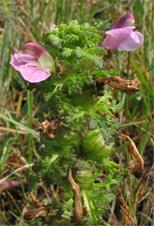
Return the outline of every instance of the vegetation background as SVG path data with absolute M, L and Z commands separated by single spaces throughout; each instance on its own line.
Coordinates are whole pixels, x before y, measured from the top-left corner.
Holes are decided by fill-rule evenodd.
M 138 205 L 132 211 L 136 216 L 140 226 L 154 225 L 154 221 L 152 217 L 153 208 L 152 203 L 153 179 L 152 181 L 153 173 L 154 129 L 154 53 L 154 0 L 134 0 L 130 1 L 120 0 L 77 0 L 46 0 L 42 1 L 34 0 L 1 0 L 0 5 L 0 157 L 0 176 L 2 180 L 9 175 L 9 179 L 12 172 L 16 171 L 12 176 L 15 181 L 26 181 L 26 169 L 30 167 L 26 152 L 34 153 L 32 164 L 34 164 L 37 158 L 37 151 L 35 154 L 35 148 L 34 144 L 38 137 L 37 129 L 38 125 L 38 120 L 33 116 L 37 107 L 32 105 L 34 96 L 27 96 L 27 92 L 26 87 L 17 73 L 13 70 L 9 64 L 10 56 L 14 47 L 19 47 L 27 41 L 40 41 L 41 36 L 49 27 L 51 22 L 57 24 L 66 23 L 73 19 L 77 19 L 80 23 L 87 22 L 98 27 L 102 32 L 109 28 L 114 21 L 126 11 L 131 11 L 135 15 L 136 25 L 137 29 L 144 34 L 144 44 L 142 48 L 131 55 L 130 68 L 131 73 L 137 74 L 141 83 L 141 87 L 140 92 L 127 97 L 127 119 L 126 123 L 121 125 L 132 135 L 140 153 L 144 156 L 145 163 L 146 177 L 144 177 L 138 200 L 133 201 Z M 9 187 L 16 185 L 10 184 L 4 187 L 0 187 L 0 196 L 1 200 L 0 209 L 0 225 L 31 225 L 23 219 L 22 212 L 20 207 L 22 200 L 21 196 L 24 197 L 24 203 L 28 196 L 22 188 L 19 193 L 10 192 Z M 127 65 L 126 56 L 119 53 L 112 53 L 112 58 L 107 60 L 107 67 L 112 68 L 118 68 L 117 73 L 121 73 Z M 132 192 L 127 186 L 127 193 L 136 192 L 136 180 L 132 178 Z M 20 171 L 20 167 L 24 161 L 26 167 Z M 45 225 L 37 220 L 34 225 Z M 46 193 L 46 187 L 41 185 Z

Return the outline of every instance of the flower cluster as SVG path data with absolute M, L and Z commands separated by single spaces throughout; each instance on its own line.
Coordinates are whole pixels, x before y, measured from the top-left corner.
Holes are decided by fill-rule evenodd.
M 20 72 L 23 78 L 27 81 L 33 83 L 37 83 L 47 79 L 51 74 L 54 68 L 54 63 L 52 58 L 46 50 L 40 45 L 36 43 L 29 42 L 24 45 L 20 51 L 14 50 L 14 54 L 11 58 L 10 63 L 16 70 Z M 106 36 L 102 44 L 103 47 L 110 50 L 117 50 L 115 49 L 121 50 L 130 51 L 138 49 L 143 43 L 143 35 L 139 32 L 134 30 L 135 27 L 133 26 L 134 22 L 134 17 L 132 13 L 128 12 L 116 22 L 116 24 L 109 30 L 105 32 Z M 55 25 L 52 24 L 52 28 L 50 29 L 55 29 Z

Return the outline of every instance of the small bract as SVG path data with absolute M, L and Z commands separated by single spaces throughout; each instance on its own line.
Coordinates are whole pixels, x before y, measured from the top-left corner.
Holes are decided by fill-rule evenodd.
M 49 54 L 40 44 L 31 42 L 27 42 L 29 43 L 24 44 L 21 50 L 19 51 L 15 49 L 10 61 L 10 63 L 16 70 L 20 72 L 23 78 L 27 81 L 31 83 L 37 83 L 47 79 L 51 74 L 51 72 L 54 67 L 54 62 L 52 58 Z

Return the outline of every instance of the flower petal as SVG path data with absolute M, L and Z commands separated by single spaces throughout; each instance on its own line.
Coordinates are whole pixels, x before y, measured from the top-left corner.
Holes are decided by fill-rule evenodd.
M 142 34 L 140 32 L 136 31 L 132 31 L 128 37 L 124 40 L 123 40 L 118 47 L 118 50 L 132 51 L 137 49 L 143 44 L 144 38 Z
M 124 27 L 126 28 L 112 29 L 106 32 L 107 35 L 102 44 L 103 47 L 107 49 L 113 50 L 118 48 L 118 47 L 129 35 L 133 30 L 133 27 Z
M 54 63 L 53 59 L 47 51 L 40 45 L 36 43 L 30 42 L 23 45 L 25 46 L 22 47 L 22 51 L 26 54 L 27 53 L 32 55 L 36 57 L 38 62 L 39 63 L 41 68 L 45 70 L 50 70 L 54 67 Z
M 43 70 L 37 66 L 36 65 L 28 64 L 20 67 L 20 72 L 23 78 L 27 81 L 33 83 L 37 83 L 41 81 L 45 80 L 50 76 L 50 72 L 48 71 Z
M 40 58 L 40 55 L 48 53 L 40 44 L 32 42 L 27 42 L 29 43 L 24 44 L 22 48 L 22 50 L 24 53 L 28 53 L 33 55 L 38 58 L 39 56 Z
M 10 62 L 10 63 L 15 69 L 19 71 L 22 64 L 23 65 L 24 65 L 28 63 L 37 63 L 36 58 L 35 56 L 28 54 L 24 54 L 20 52 L 17 53 L 13 54 L 15 55 L 12 55 Z
M 112 29 L 115 28 L 113 29 L 117 28 L 121 28 L 129 26 L 132 26 L 134 23 L 135 22 L 133 14 L 130 12 L 128 12 L 124 14 L 116 23 L 112 28 Z
M 38 58 L 38 62 L 40 66 L 43 70 L 49 70 L 53 72 L 55 68 L 54 63 L 54 61 L 52 57 L 48 54 L 44 54 L 42 55 Z

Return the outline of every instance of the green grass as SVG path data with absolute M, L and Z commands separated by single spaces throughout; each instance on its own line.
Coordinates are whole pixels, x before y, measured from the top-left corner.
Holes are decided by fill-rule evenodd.
M 30 164 L 39 162 L 39 155 L 37 150 L 39 138 L 39 122 L 35 114 L 38 109 L 34 100 L 33 90 L 27 90 L 23 80 L 12 68 L 9 64 L 10 56 L 14 47 L 19 47 L 25 42 L 30 40 L 35 41 L 40 41 L 40 36 L 48 29 L 51 22 L 58 24 L 68 22 L 72 19 L 77 19 L 81 22 L 88 22 L 96 25 L 101 32 L 101 28 L 106 29 L 110 27 L 111 23 L 117 19 L 126 9 L 133 10 L 136 20 L 136 26 L 144 35 L 144 44 L 141 49 L 131 54 L 130 67 L 130 78 L 138 77 L 141 83 L 141 87 L 139 92 L 127 98 L 127 109 L 125 109 L 123 114 L 127 113 L 127 117 L 121 126 L 122 131 L 126 131 L 134 140 L 140 152 L 144 157 L 146 174 L 142 181 L 137 179 L 132 176 L 129 181 L 125 181 L 124 197 L 128 201 L 130 210 L 137 219 L 140 226 L 150 225 L 152 221 L 151 216 L 152 206 L 151 202 L 152 192 L 152 180 L 151 172 L 154 147 L 154 118 L 154 43 L 154 2 L 149 0 L 134 0 L 129 3 L 116 0 L 92 1 L 54 0 L 42 1 L 30 0 L 24 1 L 6 0 L 2 0 L 0 4 L 0 23 L 1 27 L 0 32 L 0 112 L 0 174 L 1 180 L 22 165 L 22 158 Z M 0 225 L 10 225 L 13 218 L 13 224 L 29 225 L 22 219 L 22 214 L 24 203 L 28 203 L 28 196 L 29 192 L 27 187 L 26 198 L 24 192 L 24 182 L 22 182 L 22 189 L 16 193 L 23 198 L 12 196 L 8 191 L 5 198 L 2 192 L 1 197 L 4 203 L 0 207 Z M 108 60 L 109 66 L 105 64 L 106 68 L 117 68 L 120 75 L 127 70 L 127 57 L 125 53 L 118 53 L 118 61 L 117 58 L 117 53 L 113 53 L 112 58 Z M 39 185 L 36 184 L 35 177 L 31 175 L 31 169 L 26 169 L 17 174 L 13 175 L 12 179 L 24 181 L 31 177 L 31 183 L 28 187 L 33 187 L 35 194 Z M 47 199 L 47 185 L 42 183 L 41 188 L 46 195 L 39 197 Z M 9 211 L 5 213 L 6 205 L 10 205 Z M 126 150 L 126 147 L 122 146 L 118 150 Z M 118 96 L 119 100 L 123 100 L 123 96 Z M 35 223 L 41 225 L 38 218 Z M 104 224 L 109 225 L 108 218 Z M 11 162 L 7 160 L 13 155 Z M 51 165 L 56 160 L 51 159 Z M 20 157 L 16 154 L 20 152 Z M 129 194 L 131 188 L 131 197 Z

